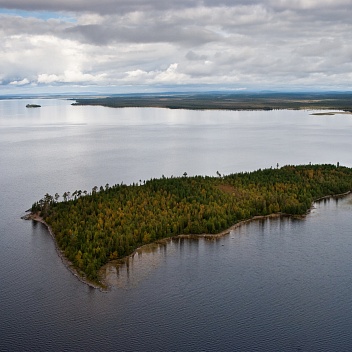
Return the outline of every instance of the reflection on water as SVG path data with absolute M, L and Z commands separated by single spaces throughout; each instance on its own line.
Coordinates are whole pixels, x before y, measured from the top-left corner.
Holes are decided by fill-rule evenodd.
M 116 287 L 124 289 L 129 289 L 137 286 L 140 281 L 148 277 L 149 274 L 159 266 L 160 266 L 167 256 L 175 252 L 176 248 L 170 245 L 173 241 L 170 239 L 168 240 L 160 241 L 160 243 L 153 243 L 142 247 L 136 250 L 134 254 L 120 261 L 111 261 L 102 268 L 100 274 L 103 278 L 103 282 L 110 287 Z
M 251 245 L 247 250 L 247 260 L 253 261 L 257 255 L 262 256 L 267 251 L 274 254 L 274 251 L 278 248 L 277 245 L 282 245 L 285 247 L 280 247 L 280 253 L 276 255 L 281 258 L 283 249 L 288 251 L 290 256 L 296 249 L 297 243 L 286 244 L 282 241 L 287 241 L 287 238 L 280 235 L 289 232 L 297 232 L 298 239 L 305 226 L 306 217 L 295 217 L 283 216 L 277 217 L 259 218 L 243 224 L 231 230 L 228 235 L 217 237 L 179 237 L 166 239 L 159 242 L 146 245 L 140 248 L 132 255 L 122 260 L 110 262 L 103 267 L 100 274 L 102 275 L 104 283 L 110 287 L 128 290 L 137 288 L 143 281 L 147 280 L 152 275 L 156 275 L 156 271 L 164 266 L 173 258 L 180 261 L 184 260 L 184 254 L 186 250 L 187 254 L 192 246 L 192 252 L 196 255 L 202 255 L 205 250 L 214 251 L 219 254 L 225 251 L 227 257 L 227 255 L 232 246 L 242 246 L 254 235 L 254 241 L 249 241 Z M 327 206 L 335 205 L 336 209 L 351 211 L 352 199 L 350 195 L 349 196 L 328 198 L 315 202 L 308 216 L 313 220 L 318 213 L 322 205 Z M 269 237 L 276 235 L 275 242 L 267 242 Z M 219 246 L 223 247 L 227 246 L 227 249 L 220 250 Z M 215 261 L 222 260 L 216 257 Z M 304 241 L 310 241 L 306 237 Z M 189 257 L 185 260 L 189 261 Z
M 158 241 L 159 242 L 145 245 L 136 250 L 135 253 L 128 257 L 121 260 L 115 260 L 108 263 L 101 269 L 100 274 L 103 282 L 106 285 L 113 288 L 128 289 L 135 288 L 153 272 L 161 266 L 164 265 L 167 259 L 172 256 L 179 256 L 183 251 L 186 244 L 192 243 L 192 247 L 197 247 L 200 241 L 216 241 L 218 238 L 211 239 L 207 238 L 177 238 L 170 238 Z
M 207 242 L 214 243 L 220 241 L 223 236 L 215 236 L 199 237 L 195 236 L 185 237 L 181 237 L 169 238 L 161 240 L 156 243 L 145 245 L 137 249 L 134 254 L 124 259 L 111 261 L 105 265 L 100 271 L 101 280 L 109 287 L 116 287 L 124 289 L 136 288 L 141 281 L 147 279 L 150 274 L 165 263 L 167 259 L 173 256 L 177 257 L 181 256 L 186 246 L 187 247 L 191 244 L 194 251 L 196 251 L 200 243 Z M 235 230 L 231 230 L 227 236 L 236 234 Z

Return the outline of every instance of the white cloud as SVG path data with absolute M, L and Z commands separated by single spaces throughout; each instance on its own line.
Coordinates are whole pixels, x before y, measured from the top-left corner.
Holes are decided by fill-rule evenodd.
M 140 69 L 135 70 L 126 72 L 126 77 L 122 80 L 128 84 L 134 83 L 143 84 L 179 84 L 186 83 L 188 78 L 184 73 L 178 72 L 178 64 L 173 62 L 166 70 L 160 71 L 151 71 L 147 72 Z
M 29 84 L 31 82 L 26 78 L 23 79 L 19 81 L 13 81 L 9 83 L 10 85 L 21 86 Z
M 304 10 L 308 9 L 332 7 L 334 8 L 344 6 L 351 6 L 351 1 L 349 0 L 273 0 L 269 2 L 274 6 L 285 8 L 300 9 L 304 9 Z
M 43 73 L 45 74 L 39 74 L 38 77 L 37 82 L 39 83 L 50 84 L 55 82 L 59 82 L 60 80 L 59 76 L 58 76 L 54 74 L 49 74 Z
M 183 73 L 178 71 L 178 65 L 177 63 L 173 63 L 164 71 L 157 74 L 155 78 L 156 83 L 180 84 L 185 81 L 187 80 L 187 76 Z
M 265 1 L 253 0 L 205 0 L 201 1 L 181 0 L 177 2 L 165 0 L 102 0 L 98 3 L 92 0 L 67 1 L 19 0 L 2 0 L 2 7 L 16 9 L 31 10 L 31 16 L 0 15 L 0 54 L 1 85 L 17 87 L 33 84 L 46 85 L 76 84 L 81 85 L 144 85 L 168 86 L 185 84 L 225 86 L 229 87 L 272 88 L 285 86 L 316 87 L 318 80 L 323 86 L 344 89 L 350 88 L 349 78 L 352 71 L 352 24 L 350 20 L 352 13 L 351 0 L 269 0 Z M 35 15 L 35 10 L 64 11 L 54 19 L 46 19 Z
M 95 75 L 79 72 L 81 71 L 74 71 L 66 70 L 62 75 L 50 74 L 45 73 L 39 74 L 37 79 L 37 83 L 41 84 L 64 83 L 84 83 L 89 84 L 96 83 L 101 81 L 105 78 L 104 74 L 99 75 Z

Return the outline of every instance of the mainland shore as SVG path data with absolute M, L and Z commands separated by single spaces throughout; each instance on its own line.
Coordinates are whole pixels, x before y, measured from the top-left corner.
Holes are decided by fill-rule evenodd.
M 219 92 L 197 93 L 144 94 L 126 94 L 110 96 L 80 97 L 76 98 L 72 105 L 90 105 L 114 108 L 161 108 L 174 109 L 197 110 L 224 110 L 247 111 L 294 110 L 335 110 L 348 113 L 352 113 L 352 96 L 350 93 L 322 92 L 318 93 L 260 92 Z M 332 115 L 328 111 L 327 115 Z

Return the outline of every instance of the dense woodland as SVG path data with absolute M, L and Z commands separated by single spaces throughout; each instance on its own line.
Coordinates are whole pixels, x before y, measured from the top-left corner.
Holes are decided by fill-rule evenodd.
M 283 213 L 295 215 L 305 214 L 314 200 L 324 196 L 344 193 L 352 190 L 352 169 L 336 165 L 306 165 L 304 166 L 288 166 L 241 173 L 214 177 L 201 176 L 187 177 L 186 173 L 181 177 L 154 179 L 130 185 L 118 184 L 111 186 L 94 187 L 91 192 L 77 190 L 72 193 L 66 192 L 62 195 L 63 201 L 59 202 L 60 195 L 51 196 L 47 194 L 40 201 L 33 204 L 31 213 L 39 213 L 53 230 L 58 244 L 68 258 L 83 275 L 92 280 L 97 280 L 98 269 L 110 260 L 121 258 L 130 254 L 139 246 L 164 238 L 181 234 L 200 234 L 205 233 L 214 234 L 226 229 L 238 222 L 259 215 L 267 215 L 273 213 Z

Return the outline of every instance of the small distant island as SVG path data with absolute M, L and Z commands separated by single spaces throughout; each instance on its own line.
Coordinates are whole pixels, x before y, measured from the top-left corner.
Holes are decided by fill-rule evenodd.
M 322 116 L 333 116 L 337 114 L 347 114 L 351 115 L 352 113 L 352 111 L 335 112 L 335 111 L 330 112 L 328 111 L 329 112 L 325 112 L 313 113 L 309 115 Z
M 28 104 L 27 103 L 26 108 L 40 108 L 41 106 L 42 105 L 34 104 Z
M 186 171 L 182 176 L 141 181 L 129 185 L 121 184 L 93 187 L 90 192 L 79 190 L 64 192 L 61 202 L 59 193 L 52 196 L 47 193 L 43 198 L 33 204 L 29 214 L 23 218 L 42 222 L 47 226 L 68 266 L 84 281 L 101 287 L 101 277 L 98 270 L 109 261 L 118 260 L 130 255 L 141 246 L 175 236 L 201 236 L 211 238 L 229 233 L 231 227 L 254 218 L 270 216 L 303 216 L 309 211 L 314 201 L 329 196 L 349 193 L 352 189 L 352 169 L 342 166 L 338 165 L 304 165 L 279 167 L 226 175 L 217 172 L 217 176 L 198 176 L 188 177 Z

